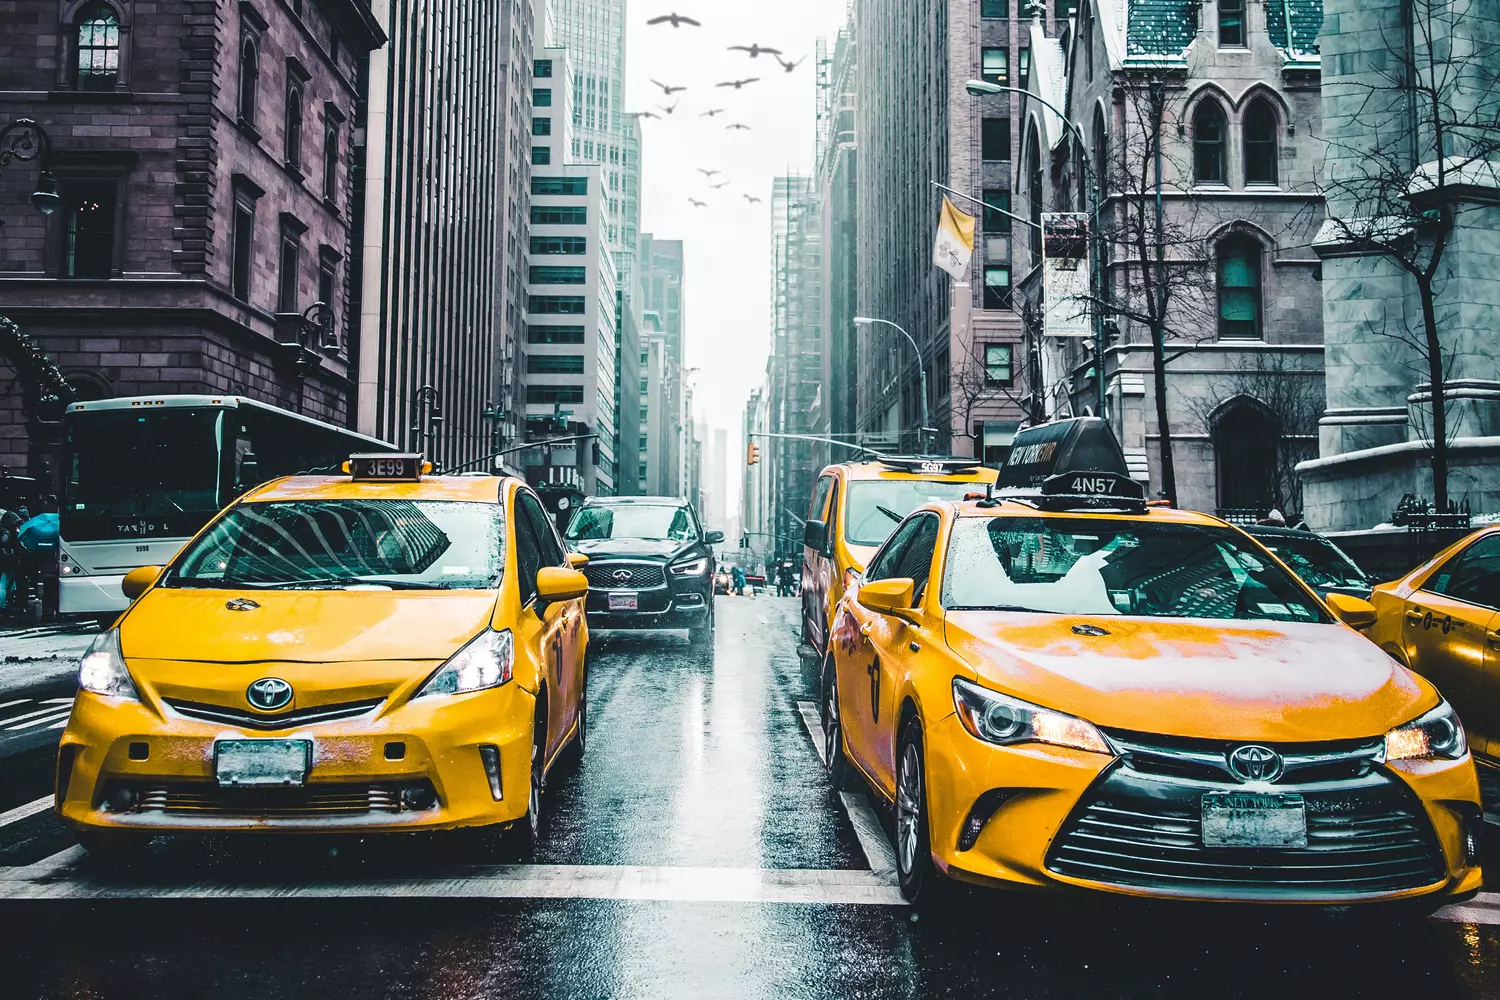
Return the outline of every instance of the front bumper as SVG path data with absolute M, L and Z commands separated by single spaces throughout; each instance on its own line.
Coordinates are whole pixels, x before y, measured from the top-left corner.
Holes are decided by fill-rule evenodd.
M 1133 896 L 1213 901 L 1330 904 L 1470 896 L 1483 879 L 1467 840 L 1482 822 L 1477 779 L 1471 761 L 1376 766 L 1363 776 L 1274 787 L 1274 791 L 1303 793 L 1308 805 L 1309 849 L 1204 848 L 1197 814 L 1204 792 L 1245 790 L 1239 784 L 1135 769 L 1129 759 L 1034 744 L 998 748 L 975 740 L 952 715 L 929 729 L 927 755 L 931 842 L 937 866 L 956 879 L 982 884 L 1057 890 L 1089 889 Z M 968 850 L 959 842 L 971 813 L 984 796 L 986 804 L 999 802 Z
M 635 611 L 610 610 L 608 598 L 610 591 L 590 591 L 586 606 L 587 619 L 590 629 L 623 630 L 662 630 L 695 628 L 707 624 L 711 617 L 713 596 L 707 591 L 686 590 L 674 592 L 662 588 L 656 591 L 631 591 L 637 594 L 638 607 Z
M 525 814 L 529 793 L 534 697 L 513 682 L 497 689 L 459 696 L 422 698 L 389 709 L 385 704 L 363 717 L 287 731 L 251 729 L 185 718 L 170 708 L 79 693 L 59 748 L 56 809 L 61 819 L 82 830 L 317 832 L 436 830 L 514 822 Z M 311 739 L 314 753 L 306 784 L 300 788 L 257 790 L 220 789 L 213 776 L 215 739 L 262 739 Z M 496 747 L 501 797 L 497 801 L 479 748 Z M 412 808 L 402 801 L 403 790 L 427 786 L 436 800 L 428 808 Z M 110 807 L 107 798 L 120 787 L 128 790 L 138 803 L 124 811 Z

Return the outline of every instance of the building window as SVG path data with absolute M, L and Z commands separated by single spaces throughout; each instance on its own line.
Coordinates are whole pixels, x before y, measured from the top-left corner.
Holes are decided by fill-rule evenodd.
M 552 99 L 552 90 L 549 88 L 534 88 L 533 93 L 533 103 L 535 107 L 551 107 L 553 102 Z
M 1005 48 L 987 48 L 982 49 L 981 70 L 981 75 L 984 80 L 997 84 L 1004 85 L 1009 85 L 1009 50 Z
M 1022 89 L 1027 89 L 1029 81 L 1030 52 L 1028 46 L 1017 49 L 1017 64 L 1018 86 Z
M 584 344 L 586 331 L 584 326 L 556 325 L 543 326 L 533 325 L 528 328 L 528 343 L 535 344 Z
M 532 135 L 540 137 L 552 136 L 552 119 L 549 117 L 534 117 L 532 120 Z
M 1024 161 L 1027 179 L 1028 216 L 1031 223 L 1028 227 L 1030 252 L 1034 262 L 1039 263 L 1042 253 L 1042 243 L 1041 234 L 1043 171 L 1041 160 L 1039 135 L 1034 123 L 1027 133 L 1025 157 Z
M 540 355 L 535 354 L 527 356 L 527 374 L 552 375 L 583 374 L 585 370 L 585 358 L 581 355 Z
M 254 259 L 255 203 L 253 199 L 236 195 L 231 234 L 231 292 L 234 298 L 249 303 Z
M 67 184 L 65 191 L 65 242 L 62 275 L 71 278 L 108 278 L 112 275 L 115 244 L 117 185 L 108 182 L 84 181 Z
M 984 308 L 988 310 L 1002 310 L 1011 308 L 1012 303 L 1011 284 L 1011 273 L 1008 265 L 986 265 L 984 269 Z
M 1245 0 L 1218 0 L 1219 40 L 1219 48 L 1243 48 L 1246 44 L 1246 26 L 1245 22 L 1246 6 Z
M 337 327 L 334 319 L 336 312 L 336 304 L 337 259 L 330 253 L 326 252 L 320 255 L 319 268 L 318 293 L 317 300 L 327 306 L 330 331 Z
M 1009 161 L 1011 157 L 1010 118 L 985 118 L 982 122 L 982 159 L 989 162 L 1000 161 Z
M 534 145 L 532 149 L 531 161 L 533 165 L 550 165 L 552 161 L 552 151 L 549 146 L 541 145 Z
M 1009 233 L 1010 219 L 999 210 L 1011 211 L 1010 191 L 1000 189 L 984 189 L 982 201 L 986 202 L 983 214 L 983 227 L 985 232 L 990 235 Z
M 553 61 L 549 59 L 539 59 L 534 61 L 534 69 L 533 76 L 540 78 L 549 78 L 553 77 Z
M 1054 11 L 1055 19 L 1060 22 L 1068 19 L 1076 12 L 1077 0 L 1055 0 Z
M 583 296 L 535 296 L 529 296 L 528 311 L 535 314 L 552 315 L 585 315 L 587 307 L 586 300 Z
M 1218 246 L 1218 330 L 1220 339 L 1261 339 L 1261 247 L 1253 238 L 1237 234 L 1221 241 Z
M 287 165 L 300 170 L 301 162 L 303 111 L 303 94 L 301 84 L 292 83 L 287 86 L 284 131 L 285 161 Z
M 986 18 L 1004 18 L 1009 17 L 1009 0 L 982 0 L 981 7 L 981 17 Z
M 259 74 L 257 40 L 252 36 L 245 39 L 241 46 L 239 74 L 238 109 L 239 120 L 254 126 Z
M 532 385 L 526 388 L 526 399 L 528 404 L 582 404 L 584 400 L 584 388 L 579 385 L 545 386 Z
M 530 252 L 535 255 L 582 255 L 587 254 L 587 237 L 533 236 L 530 239 Z
M 555 196 L 586 196 L 588 192 L 588 177 L 533 177 L 531 187 L 532 195 Z
M 1227 131 L 1227 120 L 1222 107 L 1216 99 L 1209 97 L 1201 101 L 1193 116 L 1194 146 L 1194 177 L 1197 184 L 1225 184 L 1225 174 Z
M 1245 183 L 1250 184 L 1274 185 L 1278 183 L 1278 161 L 1277 132 L 1279 125 L 1279 116 L 1266 98 L 1256 98 L 1250 105 L 1244 118 Z
M 1010 385 L 1013 381 L 1013 346 L 1008 344 L 986 344 L 984 348 L 985 379 L 989 384 Z
M 334 204 L 337 200 L 337 179 L 340 154 L 340 136 L 338 122 L 331 120 L 325 121 L 324 134 L 323 163 L 323 194 L 326 201 Z
M 300 232 L 284 227 L 282 231 L 279 264 L 278 297 L 277 311 L 284 313 L 294 313 L 299 311 L 299 286 L 301 253 Z
M 567 207 L 533 206 L 531 212 L 531 223 L 539 225 L 575 225 L 586 226 L 588 222 L 588 209 L 584 207 Z
M 587 280 L 587 268 L 579 266 L 532 266 L 529 272 L 529 281 L 534 284 L 585 284 Z
M 1099 186 L 1102 195 L 1107 195 L 1108 180 L 1110 172 L 1108 135 L 1103 109 L 1096 106 L 1094 113 L 1092 127 L 1092 150 L 1094 182 Z
M 119 21 L 113 10 L 104 4 L 95 4 L 86 8 L 79 17 L 75 69 L 75 86 L 82 91 L 106 91 L 114 89 L 118 81 L 120 52 Z

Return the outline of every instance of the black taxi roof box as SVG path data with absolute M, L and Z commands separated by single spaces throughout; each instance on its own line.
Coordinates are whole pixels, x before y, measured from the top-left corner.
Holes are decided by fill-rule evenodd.
M 419 454 L 357 454 L 351 456 L 344 468 L 355 482 L 414 482 L 419 481 L 432 467 Z
M 1046 423 L 1017 432 L 1005 465 L 1000 469 L 996 489 L 1039 489 L 1049 478 L 1066 473 L 1094 472 L 1111 474 L 1128 479 L 1129 471 L 1123 451 L 1109 423 L 1099 417 L 1080 417 Z
M 936 475 L 961 475 L 975 471 L 982 466 L 982 461 L 972 458 L 932 456 L 899 456 L 879 455 L 877 461 L 892 471 L 915 474 Z

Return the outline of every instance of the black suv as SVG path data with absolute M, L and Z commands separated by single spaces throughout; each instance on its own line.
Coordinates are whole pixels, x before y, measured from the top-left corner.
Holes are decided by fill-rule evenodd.
M 575 510 L 563 536 L 570 552 L 586 555 L 590 561 L 582 568 L 590 583 L 586 612 L 591 629 L 687 629 L 694 645 L 711 640 L 714 623 L 713 582 L 716 566 L 711 545 L 725 540 L 721 531 L 704 532 L 692 505 L 681 499 L 649 497 L 591 498 Z

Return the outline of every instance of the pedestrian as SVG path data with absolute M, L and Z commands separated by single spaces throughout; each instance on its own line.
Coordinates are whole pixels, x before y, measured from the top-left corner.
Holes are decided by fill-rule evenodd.
M 24 595 L 17 585 L 20 566 L 21 550 L 18 537 L 20 524 L 29 519 L 29 510 L 23 506 L 18 511 L 0 510 L 0 613 L 17 614 L 24 612 Z
M 742 568 L 738 565 L 734 565 L 731 569 L 731 588 L 737 596 L 744 596 L 746 581 L 745 574 Z
M 791 596 L 792 578 L 792 574 L 791 567 L 789 562 L 782 562 L 778 564 L 777 573 L 777 578 L 778 596 L 786 597 Z

